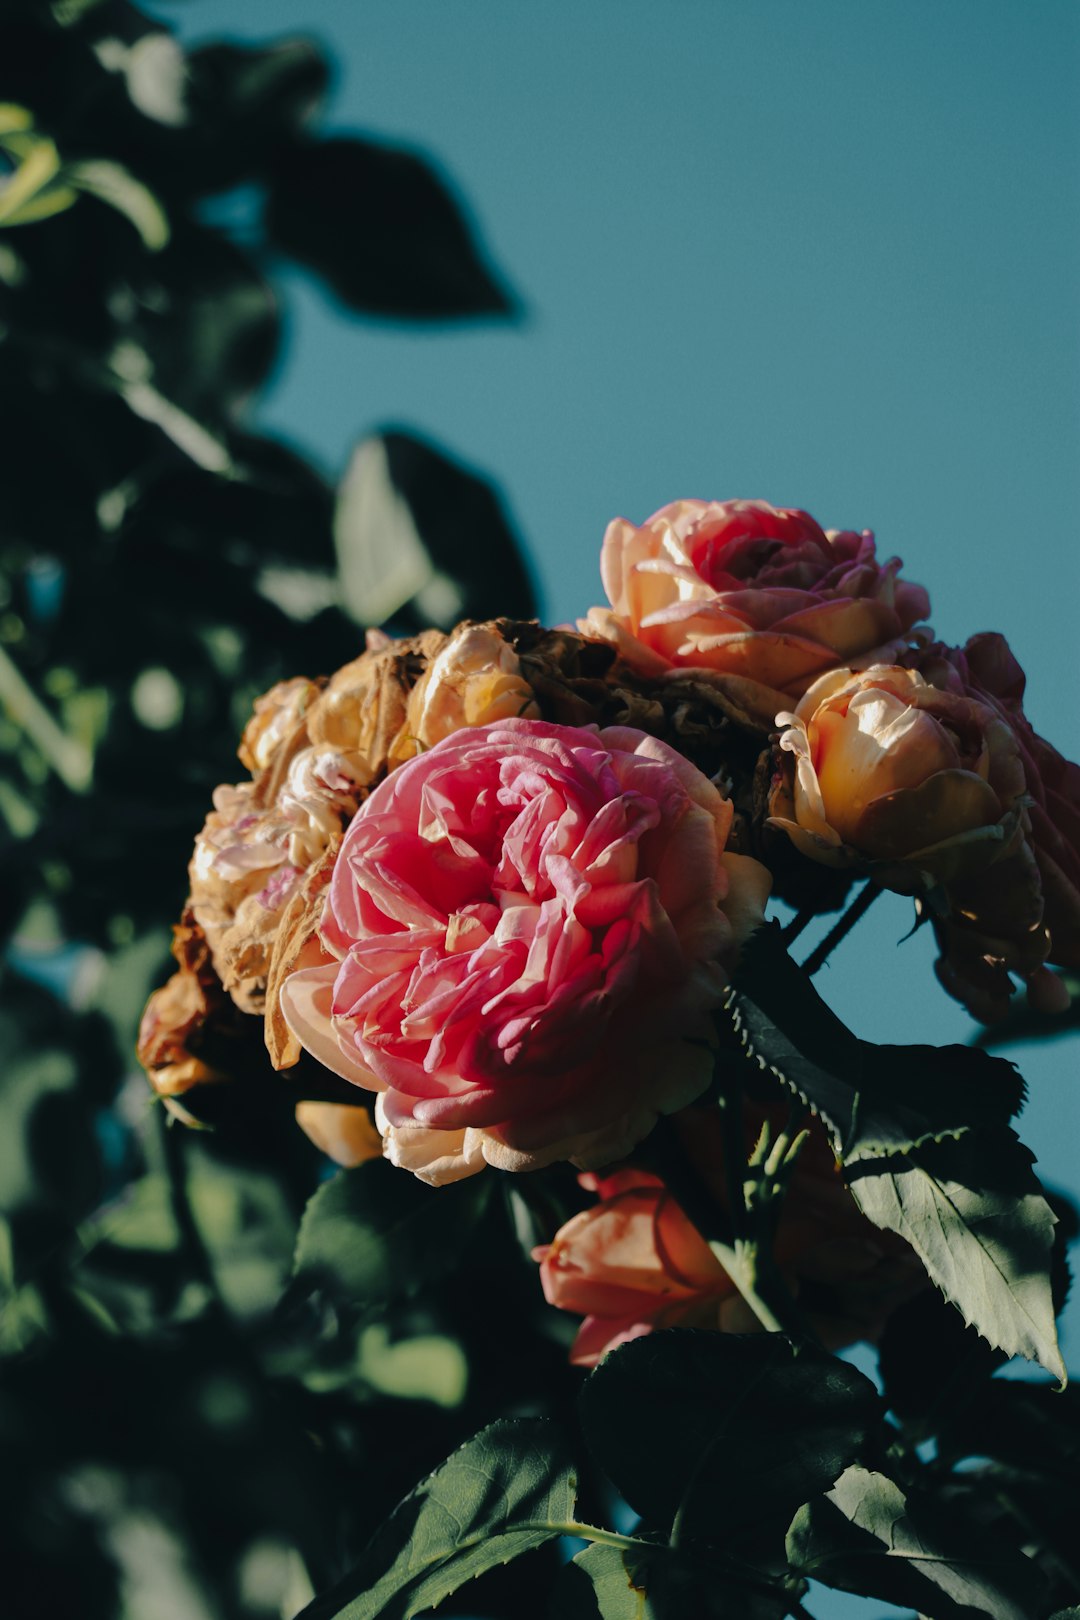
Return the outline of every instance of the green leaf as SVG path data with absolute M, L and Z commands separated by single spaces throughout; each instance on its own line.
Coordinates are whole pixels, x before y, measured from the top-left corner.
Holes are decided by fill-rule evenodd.
M 949 1457 L 990 1457 L 1010 1467 L 1055 1482 L 1072 1493 L 1080 1489 L 1080 1390 L 1074 1385 L 1061 1392 L 1020 1380 L 994 1379 L 968 1394 L 950 1415 L 946 1432 Z
M 1038 1362 L 1063 1383 L 1067 1376 L 1057 1340 L 1050 1275 L 1055 1219 L 1032 1170 L 1033 1158 L 1010 1130 L 975 1132 L 961 1140 L 925 1144 L 910 1154 L 862 1161 L 844 1169 L 855 1201 L 872 1222 L 905 1238 L 918 1253 L 934 1283 L 991 1345 Z
M 414 435 L 389 430 L 359 443 L 339 490 L 334 522 L 334 536 L 345 604 L 358 624 L 380 624 L 389 620 L 418 630 L 433 624 L 448 630 L 463 618 L 531 618 L 537 610 L 520 547 L 499 495 L 484 478 Z
M 779 928 L 772 923 L 757 930 L 748 943 L 726 1006 L 735 1034 L 746 1055 L 768 1070 L 810 1107 L 828 1127 L 839 1157 L 847 1164 L 868 1156 L 907 1151 L 922 1142 L 957 1135 L 981 1126 L 1004 1126 L 1024 1103 L 1024 1083 L 1013 1064 L 965 1046 L 879 1045 L 858 1039 L 821 999 L 807 975 L 785 950 Z
M 298 1282 L 309 1287 L 321 1287 L 339 1299 L 362 1305 L 389 1300 L 418 1289 L 455 1268 L 490 1199 L 495 1176 L 486 1173 L 440 1188 L 431 1188 L 385 1160 L 375 1159 L 338 1174 L 315 1193 L 303 1213 L 293 1267 Z
M 632 1341 L 612 1352 L 588 1377 L 579 1396 L 582 1421 L 591 1450 L 618 1490 L 650 1525 L 666 1530 L 677 1520 L 677 1536 L 731 1539 L 776 1527 L 781 1535 L 795 1508 L 830 1484 L 858 1454 L 881 1409 L 877 1394 L 867 1378 L 843 1361 L 807 1348 L 798 1351 L 780 1335 L 726 1335 L 671 1329 Z
M 890 1478 L 857 1465 L 849 1467 L 826 1496 L 799 1509 L 788 1532 L 787 1549 L 792 1566 L 806 1578 L 863 1596 L 912 1607 L 935 1620 L 961 1620 L 973 1610 L 997 1620 L 1030 1620 L 1042 1610 L 1032 1606 L 1041 1583 L 1038 1571 L 1025 1559 L 982 1538 L 973 1538 L 935 1502 L 924 1500 L 921 1513 Z
M 765 927 L 752 937 L 727 1005 L 734 1033 L 746 1054 L 807 1104 L 826 1124 L 855 1200 L 872 1222 L 907 1239 L 937 1286 L 993 1346 L 1037 1360 L 1062 1381 L 1066 1377 L 1057 1344 L 1050 1276 L 1054 1218 L 1032 1169 L 1033 1158 L 1005 1123 L 1022 1101 L 1022 1084 L 1012 1065 L 964 1047 L 874 1046 L 855 1037 L 827 1007 L 785 950 L 776 927 Z
M 170 230 L 168 218 L 161 204 L 151 191 L 119 163 L 103 159 L 94 159 L 71 164 L 64 169 L 64 177 L 70 186 L 97 197 L 124 215 L 134 225 L 148 251 L 159 252 L 169 242 Z
M 1006 1359 L 1005 1353 L 990 1346 L 974 1327 L 965 1324 L 959 1312 L 937 1290 L 926 1289 L 891 1313 L 878 1345 L 878 1367 L 889 1409 L 923 1433 L 934 1432 L 940 1423 L 948 1423 Z
M 682 1558 L 677 1550 L 659 1546 L 651 1550 L 643 1543 L 629 1550 L 598 1543 L 588 1546 L 565 1567 L 551 1592 L 550 1620 L 688 1620 L 781 1620 L 790 1613 L 791 1592 L 746 1574 L 721 1555 L 714 1559 Z
M 465 213 L 446 182 L 428 160 L 414 152 L 354 138 L 296 141 L 284 146 L 273 156 L 265 222 L 274 246 L 319 272 L 348 307 L 373 314 L 413 320 L 447 320 L 484 316 L 508 317 L 516 306 L 487 264 Z
M 646 1575 L 636 1567 L 636 1559 L 621 1548 L 594 1542 L 581 1551 L 563 1571 L 552 1594 L 551 1611 L 552 1620 L 652 1620 L 652 1610 L 648 1600 Z
M 574 1521 L 576 1480 L 555 1428 L 541 1420 L 503 1420 L 486 1428 L 457 1451 L 402 1502 L 380 1529 L 348 1576 L 331 1591 L 316 1598 L 297 1620 L 406 1620 L 433 1607 L 471 1579 L 563 1533 Z

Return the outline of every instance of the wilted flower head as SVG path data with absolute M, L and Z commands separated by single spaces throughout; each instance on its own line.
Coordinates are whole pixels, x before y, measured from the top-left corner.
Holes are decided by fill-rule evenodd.
M 463 624 L 449 637 L 435 630 L 399 643 L 384 637 L 323 684 L 300 679 L 280 683 L 257 702 L 240 750 L 242 759 L 256 774 L 252 781 L 216 788 L 213 808 L 197 838 L 189 872 L 194 915 L 207 940 L 220 978 L 237 1005 L 247 1012 L 262 1012 L 271 958 L 287 907 L 301 888 L 304 874 L 337 841 L 368 789 L 388 771 L 457 729 L 538 710 L 515 653 L 493 626 Z
M 913 627 L 929 613 L 929 600 L 923 588 L 898 579 L 899 560 L 878 564 L 871 532 L 825 531 L 805 512 L 775 508 L 762 501 L 704 502 L 685 499 L 664 507 L 639 528 L 619 518 L 608 527 L 601 552 L 601 571 L 611 608 L 594 608 L 578 628 L 613 642 L 626 661 L 651 674 L 688 668 L 708 669 L 758 712 L 763 730 L 768 728 L 777 709 L 801 695 L 819 674 L 840 664 L 877 662 L 895 657 L 909 645 Z
M 286 975 L 279 991 L 281 1010 L 296 1039 L 328 1068 L 379 1095 L 376 1112 L 390 1158 L 436 1184 L 474 1173 L 489 1162 L 510 1170 L 530 1169 L 567 1157 L 587 1166 L 607 1163 L 626 1153 L 665 1114 L 699 1096 L 711 1079 L 715 1042 L 712 1019 L 741 939 L 760 916 L 769 879 L 757 862 L 724 852 L 733 810 L 706 778 L 671 748 L 630 728 L 584 729 L 515 720 L 456 733 L 388 777 L 355 815 L 335 862 L 317 936 L 325 959 Z
M 1069 1000 L 1063 983 L 1041 966 L 1045 960 L 1073 970 L 1080 970 L 1080 766 L 1067 760 L 1034 731 L 1023 710 L 1025 675 L 1002 635 L 981 632 L 959 649 L 935 644 L 917 654 L 917 667 L 936 687 L 972 698 L 990 709 L 1009 727 L 1022 764 L 1025 788 L 1024 843 L 1001 868 L 951 887 L 944 905 L 932 913 L 942 954 L 937 971 L 942 983 L 979 1018 L 990 1022 L 1005 1013 L 1012 988 L 1010 973 L 1026 979 L 1033 1003 L 1045 1011 L 1059 1011 Z

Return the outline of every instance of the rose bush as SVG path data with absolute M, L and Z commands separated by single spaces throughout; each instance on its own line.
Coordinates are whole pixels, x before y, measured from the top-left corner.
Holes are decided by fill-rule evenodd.
M 800 696 L 820 673 L 841 664 L 878 662 L 898 656 L 910 643 L 914 626 L 930 612 L 924 588 L 898 579 L 899 560 L 878 564 L 871 532 L 825 531 L 806 512 L 775 508 L 763 501 L 705 502 L 685 499 L 663 507 L 640 528 L 618 518 L 607 527 L 601 555 L 601 573 L 611 607 L 592 609 L 578 629 L 614 642 L 625 661 L 648 673 L 705 668 L 732 688 L 768 730 L 776 711 Z
M 793 713 L 781 711 L 775 721 L 785 727 L 778 744 L 789 759 L 774 780 L 770 796 L 770 825 L 782 829 L 805 855 L 831 866 L 870 865 L 880 883 L 909 893 L 991 865 L 1021 838 L 1025 783 L 1023 767 L 1011 729 L 990 708 L 967 697 L 938 690 L 911 669 L 877 664 L 861 672 L 841 668 L 822 676 L 810 687 Z
M 606 1176 L 582 1175 L 581 1184 L 598 1194 L 598 1202 L 567 1221 L 552 1242 L 535 1250 L 546 1299 L 556 1307 L 585 1316 L 570 1357 L 578 1365 L 591 1366 L 619 1344 L 661 1327 L 688 1326 L 740 1333 L 758 1330 L 760 1325 L 722 1265 L 659 1176 L 633 1167 Z M 891 1312 L 925 1284 L 925 1274 L 907 1245 L 863 1218 L 844 1185 L 821 1126 L 812 1122 L 781 1210 L 774 1251 L 776 1262 L 792 1295 L 801 1302 L 820 1340 L 834 1350 L 860 1340 L 877 1340 Z M 691 1106 L 674 1121 L 682 1146 L 721 1209 L 728 1208 L 719 1114 Z M 766 1111 L 755 1105 L 746 1106 L 747 1143 L 751 1146 Z
M 390 1158 L 435 1184 L 475 1173 L 487 1162 L 509 1170 L 532 1169 L 565 1157 L 587 1167 L 613 1162 L 645 1136 L 660 1113 L 672 1113 L 702 1093 L 712 1076 L 715 1041 L 712 1019 L 742 938 L 760 920 L 769 878 L 759 863 L 725 850 L 733 808 L 701 773 L 665 744 L 629 728 L 582 729 L 523 719 L 458 732 L 392 774 L 365 802 L 348 829 L 330 876 L 315 945 L 323 959 L 286 975 L 279 992 L 281 1013 L 299 1043 L 326 1067 L 378 1095 L 376 1114 Z

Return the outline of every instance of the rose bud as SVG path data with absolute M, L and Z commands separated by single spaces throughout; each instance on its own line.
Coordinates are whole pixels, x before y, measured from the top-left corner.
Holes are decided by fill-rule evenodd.
M 867 869 L 881 885 L 912 893 L 970 874 L 1002 858 L 1022 837 L 1024 772 L 1011 729 L 987 706 L 932 686 L 913 670 L 879 664 L 859 673 L 845 668 L 819 677 L 792 713 L 779 712 L 775 722 L 786 727 L 778 744 L 789 758 L 774 780 L 769 801 L 769 825 L 783 830 L 803 854 L 826 865 Z
M 761 917 L 769 876 L 757 862 L 725 851 L 733 807 L 700 772 L 668 746 L 631 728 L 579 729 L 525 719 L 459 731 L 392 773 L 359 808 L 333 864 L 317 936 L 292 942 L 300 965 L 279 986 L 280 1012 L 296 1040 L 326 1067 L 378 1095 L 376 1115 L 388 1157 L 435 1185 L 474 1173 L 488 1163 L 517 1172 L 568 1158 L 587 1168 L 625 1156 L 657 1120 L 700 1095 L 712 1077 L 716 1042 L 713 1020 L 744 932 Z
M 775 508 L 762 501 L 705 502 L 686 499 L 664 507 L 639 528 L 619 518 L 608 526 L 601 551 L 601 573 L 611 607 L 592 609 L 578 629 L 614 643 L 625 661 L 648 674 L 706 669 L 769 729 L 775 712 L 800 697 L 816 676 L 841 664 L 862 665 L 897 658 L 910 644 L 914 625 L 929 613 L 929 599 L 922 587 L 898 580 L 899 560 L 878 564 L 871 532 L 824 531 L 806 512 Z
M 582 1185 L 598 1193 L 600 1201 L 565 1223 L 551 1244 L 534 1250 L 547 1302 L 585 1317 L 570 1355 L 574 1364 L 592 1366 L 617 1345 L 661 1327 L 688 1326 L 740 1333 L 758 1330 L 760 1325 L 721 1263 L 659 1177 L 633 1168 L 602 1177 L 582 1175 Z M 811 1121 L 810 1134 L 797 1161 L 781 1208 L 774 1254 L 783 1279 L 823 1343 L 831 1349 L 878 1338 L 891 1312 L 927 1284 L 924 1270 L 904 1241 L 873 1226 L 859 1211 L 841 1177 L 821 1125 Z M 673 1122 L 721 1211 L 727 1207 L 720 1120 L 717 1112 L 690 1107 Z M 747 1105 L 750 1146 L 765 1113 Z

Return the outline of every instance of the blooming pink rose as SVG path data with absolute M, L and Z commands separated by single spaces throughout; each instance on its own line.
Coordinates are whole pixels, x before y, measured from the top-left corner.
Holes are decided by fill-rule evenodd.
M 599 1202 L 566 1222 L 551 1244 L 535 1250 L 548 1303 L 585 1316 L 570 1355 L 574 1363 L 591 1367 L 616 1346 L 661 1327 L 688 1326 L 743 1333 L 760 1327 L 721 1263 L 658 1176 L 626 1168 L 604 1178 L 581 1176 L 582 1185 L 599 1193 Z M 926 1276 L 907 1243 L 875 1228 L 858 1210 L 838 1171 L 822 1126 L 813 1121 L 781 1210 L 775 1245 L 775 1258 L 788 1287 L 800 1302 L 823 1343 L 835 1350 L 862 1339 L 876 1341 L 892 1311 L 926 1284 Z M 720 1119 L 716 1111 L 690 1107 L 675 1120 L 687 1155 L 722 1208 L 727 1206 Z M 747 1104 L 748 1147 L 767 1111 Z M 777 1126 L 784 1115 L 773 1109 Z
M 524 719 L 459 731 L 395 772 L 361 805 L 346 834 L 331 877 L 320 930 L 325 960 L 290 973 L 279 991 L 282 1013 L 300 1043 L 327 1067 L 379 1095 L 376 1112 L 388 1156 L 435 1184 L 474 1173 L 487 1162 L 514 1171 L 569 1158 L 587 1167 L 612 1162 L 645 1136 L 660 1113 L 673 1112 L 703 1092 L 712 1074 L 715 1040 L 712 1018 L 741 938 L 760 917 L 769 877 L 756 862 L 724 851 L 733 808 L 703 775 L 667 745 L 630 728 L 578 729 Z
M 871 532 L 825 531 L 804 511 L 777 509 L 762 501 L 705 502 L 685 499 L 664 507 L 638 529 L 621 518 L 608 525 L 601 553 L 601 574 L 612 608 L 594 608 L 578 629 L 614 642 L 625 660 L 651 674 L 692 666 L 762 689 L 759 703 L 767 729 L 778 691 L 789 700 L 799 697 L 816 676 L 835 666 L 890 661 L 908 646 L 913 626 L 930 612 L 925 589 L 898 579 L 899 559 L 878 564 Z

